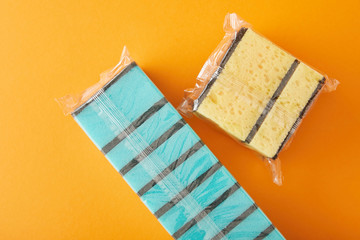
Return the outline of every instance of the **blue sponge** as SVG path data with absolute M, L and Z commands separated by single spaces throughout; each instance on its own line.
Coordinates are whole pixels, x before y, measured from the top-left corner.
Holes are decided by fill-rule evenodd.
M 171 235 L 176 239 L 284 239 L 284 238 L 220 162 L 216 158 L 179 114 L 167 101 L 162 94 L 138 66 L 133 61 L 88 101 L 73 112 L 72 115 L 81 127 L 117 170 Z

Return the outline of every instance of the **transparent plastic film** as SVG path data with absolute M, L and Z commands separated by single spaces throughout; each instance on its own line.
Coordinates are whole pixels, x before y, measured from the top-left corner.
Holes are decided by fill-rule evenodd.
M 234 14 L 226 15 L 224 24 L 223 28 L 225 32 L 225 35 L 214 51 L 211 54 L 198 75 L 195 87 L 184 90 L 184 98 L 182 104 L 177 108 L 181 113 L 187 116 L 190 116 L 194 109 L 194 101 L 198 100 L 201 94 L 209 83 L 210 79 L 215 75 L 218 74 L 218 69 L 220 68 L 220 64 L 223 59 L 236 36 L 238 30 L 242 27 L 250 27 L 250 24 L 240 19 Z
M 252 29 L 251 25 L 239 18 L 236 14 L 232 13 L 225 17 L 224 27 L 225 35 L 223 39 L 205 63 L 199 74 L 194 88 L 185 90 L 184 98 L 178 109 L 182 113 L 187 116 L 194 114 L 209 121 L 238 141 L 261 154 L 270 167 L 275 184 L 281 185 L 282 181 L 279 154 L 288 144 L 294 133 L 316 98 L 323 90 L 329 92 L 334 91 L 339 83 L 336 79 L 333 79 L 304 63 L 268 40 Z
M 97 83 L 78 94 L 71 94 L 61 97 L 55 99 L 63 111 L 65 115 L 67 115 L 75 111 L 79 107 L 84 104 L 91 99 L 91 97 L 95 95 L 95 93 L 99 91 L 123 69 L 127 66 L 134 61 L 130 57 L 128 50 L 126 46 L 124 46 L 119 63 L 115 67 L 104 72 L 100 75 L 100 79 Z
M 102 75 L 100 89 L 86 91 L 86 97 L 79 95 L 75 98 L 68 97 L 60 99 L 82 99 L 82 104 L 74 106 L 73 101 L 66 109 L 113 166 L 122 176 L 128 184 L 174 239 L 236 239 L 240 236 L 251 239 L 268 237 L 272 239 L 285 239 L 273 225 L 244 190 L 204 144 L 191 128 L 140 68 L 131 59 L 125 50 L 121 60 L 116 67 Z M 64 106 L 68 101 L 59 105 Z M 124 62 L 124 57 L 129 60 Z

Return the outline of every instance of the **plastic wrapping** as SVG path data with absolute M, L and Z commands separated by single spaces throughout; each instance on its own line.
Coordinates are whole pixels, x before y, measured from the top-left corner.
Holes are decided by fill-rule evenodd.
M 57 100 L 66 113 L 70 113 L 95 144 L 103 153 L 113 166 L 121 175 L 170 234 L 177 239 L 284 239 L 277 229 L 270 222 L 264 214 L 225 168 L 204 144 L 176 110 L 168 102 L 161 93 L 124 50 L 120 63 L 116 68 L 103 75 L 99 91 L 87 90 L 85 95 L 69 95 Z
M 187 116 L 194 114 L 209 121 L 246 146 L 257 151 L 264 160 L 271 171 L 274 183 L 281 185 L 283 179 L 278 155 L 289 143 L 300 123 L 316 98 L 322 90 L 329 91 L 335 90 L 338 84 L 337 80 L 331 79 L 315 70 L 294 57 L 252 30 L 251 25 L 243 20 L 233 13 L 226 16 L 224 24 L 225 35 L 223 39 L 208 59 L 199 73 L 195 87 L 185 90 L 184 98 L 178 109 L 182 113 Z

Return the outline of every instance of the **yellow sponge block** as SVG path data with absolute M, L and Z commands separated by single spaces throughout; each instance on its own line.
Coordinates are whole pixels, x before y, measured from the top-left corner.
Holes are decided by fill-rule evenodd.
M 231 135 L 245 143 L 265 156 L 271 158 L 276 158 L 278 153 L 296 128 L 304 113 L 321 87 L 324 80 L 322 75 L 315 71 L 252 30 L 247 28 L 242 28 L 238 33 L 227 53 L 220 64 L 220 69 L 214 75 L 200 97 L 196 113 L 212 121 Z

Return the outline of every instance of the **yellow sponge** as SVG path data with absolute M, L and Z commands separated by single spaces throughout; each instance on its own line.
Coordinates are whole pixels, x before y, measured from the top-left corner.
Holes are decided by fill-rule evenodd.
M 304 64 L 269 41 L 248 28 L 242 28 L 238 33 L 227 53 L 220 64 L 220 69 L 214 75 L 200 97 L 196 113 L 212 121 L 231 135 L 238 139 L 269 158 L 276 158 L 278 153 L 297 126 L 299 121 L 315 96 L 320 89 L 324 80 L 322 75 Z
M 323 76 L 306 65 L 302 63 L 300 63 L 293 75 L 274 105 L 261 126 L 250 143 L 252 147 L 266 156 L 272 156 L 272 158 L 276 158 L 279 151 L 280 151 L 284 144 L 295 130 L 304 113 L 308 107 L 305 107 L 310 104 L 314 94 L 316 94 L 324 81 Z

